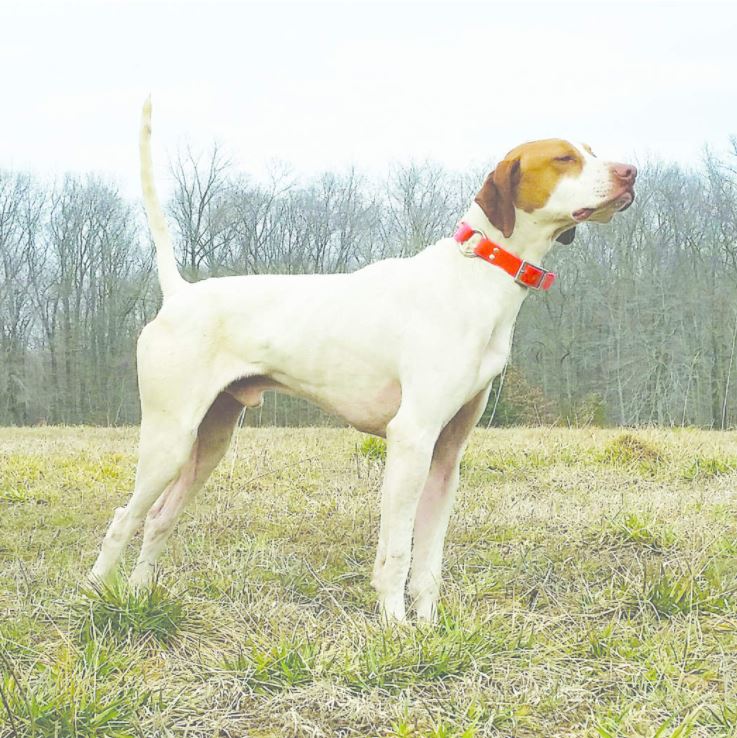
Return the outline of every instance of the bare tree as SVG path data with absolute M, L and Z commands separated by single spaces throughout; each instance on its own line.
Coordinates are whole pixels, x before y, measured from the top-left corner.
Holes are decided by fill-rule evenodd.
M 561 276 L 554 291 L 527 299 L 519 317 L 510 371 L 497 402 L 496 420 L 537 422 L 557 416 L 561 422 L 581 423 L 695 425 L 718 428 L 737 427 L 737 138 L 726 157 L 707 151 L 696 170 L 653 160 L 641 167 L 637 199 L 630 211 L 604 228 L 580 226 L 574 244 L 553 250 L 548 262 Z M 124 202 L 114 186 L 96 177 L 68 177 L 55 186 L 42 186 L 23 173 L 0 172 L 0 423 L 58 422 L 117 423 L 138 421 L 134 358 L 135 337 L 160 304 L 151 246 L 139 209 Z M 487 168 L 459 175 L 426 163 L 393 168 L 385 180 L 369 180 L 352 169 L 299 180 L 286 166 L 275 166 L 263 182 L 234 171 L 216 146 L 204 157 L 185 151 L 173 164 L 175 189 L 169 205 L 182 266 L 191 279 L 227 274 L 336 272 L 354 270 L 378 258 L 410 256 L 452 230 Z M 249 415 L 246 422 L 327 423 L 331 420 L 299 400 L 268 397 L 263 411 Z

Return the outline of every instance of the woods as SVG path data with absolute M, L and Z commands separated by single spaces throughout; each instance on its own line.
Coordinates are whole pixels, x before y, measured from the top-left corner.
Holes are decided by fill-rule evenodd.
M 560 276 L 550 293 L 530 295 L 523 306 L 516 329 L 512 360 L 498 400 L 493 393 L 483 424 L 555 422 L 571 424 L 731 427 L 737 426 L 737 141 L 732 139 L 730 150 L 720 157 L 707 152 L 697 169 L 655 160 L 641 166 L 635 205 L 607 226 L 580 226 L 573 245 L 554 249 L 545 264 Z M 138 421 L 134 342 L 142 326 L 155 314 L 160 300 L 149 238 L 139 202 L 127 202 L 112 182 L 96 176 L 70 176 L 50 185 L 21 172 L 0 171 L 0 424 L 130 424 Z M 380 181 L 351 170 L 301 179 L 282 166 L 258 182 L 233 167 L 218 148 L 201 157 L 187 149 L 173 163 L 174 190 L 167 207 L 182 270 L 188 279 L 236 274 L 352 271 L 380 258 L 409 255 L 452 231 L 483 178 L 485 167 L 461 174 L 428 163 L 395 167 Z M 269 395 L 262 409 L 247 414 L 245 423 L 277 425 L 327 424 L 334 421 L 298 399 Z

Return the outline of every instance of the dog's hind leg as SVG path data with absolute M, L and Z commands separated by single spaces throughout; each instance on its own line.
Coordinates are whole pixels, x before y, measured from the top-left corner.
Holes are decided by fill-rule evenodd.
M 136 566 L 130 578 L 130 583 L 138 588 L 150 580 L 155 566 L 178 519 L 185 507 L 202 487 L 229 447 L 234 426 L 244 406 L 228 394 L 222 392 L 216 399 L 201 422 L 190 455 L 175 481 L 170 484 L 150 509 L 145 521 L 142 547 Z
M 164 489 L 177 477 L 189 457 L 196 438 L 196 425 L 185 425 L 175 416 L 168 413 L 150 411 L 144 414 L 141 425 L 138 461 L 134 491 L 127 505 L 116 510 L 102 544 L 100 552 L 91 573 L 91 580 L 104 582 L 110 578 L 129 540 L 140 525 L 151 506 Z

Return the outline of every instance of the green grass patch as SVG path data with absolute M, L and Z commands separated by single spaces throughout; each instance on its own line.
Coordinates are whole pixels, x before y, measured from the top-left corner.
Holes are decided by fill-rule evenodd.
M 613 538 L 622 542 L 630 543 L 657 551 L 661 551 L 672 547 L 676 541 L 676 537 L 673 531 L 666 527 L 658 525 L 654 521 L 636 513 L 626 513 L 607 526 L 607 532 Z
M 676 573 L 660 570 L 655 572 L 645 570 L 642 590 L 639 601 L 644 608 L 653 610 L 658 616 L 665 617 L 694 613 L 726 614 L 734 613 L 737 584 L 732 577 L 725 576 L 722 570 L 714 565 L 709 565 L 696 574 L 690 573 Z
M 357 450 L 360 456 L 373 461 L 385 461 L 386 457 L 386 441 L 379 437 L 369 435 L 364 438 L 358 446 Z
M 102 638 L 151 640 L 166 643 L 178 635 L 188 618 L 182 602 L 155 581 L 149 586 L 137 592 L 124 583 L 117 581 L 109 585 L 94 585 L 84 592 L 82 598 L 72 603 L 72 611 L 76 617 L 78 634 L 81 641 L 86 642 Z
M 473 668 L 483 670 L 499 651 L 518 650 L 529 647 L 530 635 L 520 632 L 514 635 L 507 624 L 497 619 L 481 623 L 473 618 L 460 618 L 446 607 L 440 607 L 438 626 L 420 626 L 408 628 L 397 626 L 382 627 L 372 632 L 353 650 L 342 671 L 343 680 L 353 691 L 362 692 L 377 688 L 388 693 L 396 693 L 406 688 L 429 682 L 440 682 L 463 674 Z
M 729 474 L 737 470 L 737 459 L 729 457 L 703 457 L 699 456 L 681 473 L 683 478 L 690 481 L 709 479 Z
M 661 467 L 665 460 L 664 452 L 653 443 L 637 436 L 627 431 L 613 438 L 596 457 L 599 462 L 618 467 L 623 467 L 636 470 L 651 476 Z
M 301 686 L 311 682 L 319 669 L 319 650 L 316 644 L 308 639 L 293 637 L 281 637 L 275 642 L 272 636 L 263 636 L 257 639 L 252 638 L 241 648 L 235 656 L 223 659 L 222 666 L 226 672 L 237 675 L 239 682 L 254 692 L 272 694 L 289 688 Z
M 704 709 L 699 713 L 697 724 L 716 730 L 721 734 L 732 736 L 737 734 L 737 704 L 727 704 L 723 702 L 722 703 L 705 705 Z
M 668 718 L 663 722 L 649 730 L 647 734 L 655 738 L 687 738 L 695 733 L 695 723 L 702 708 L 696 708 L 683 718 L 676 716 Z M 597 735 L 601 738 L 630 738 L 631 732 L 621 729 L 620 720 L 610 718 L 596 727 Z
M 33 487 L 43 478 L 47 464 L 43 458 L 21 454 L 0 454 L 0 502 L 17 503 L 31 500 Z
M 137 714 L 150 697 L 149 693 L 141 687 L 137 679 L 128 674 L 125 657 L 100 644 L 87 643 L 81 650 L 63 649 L 55 661 L 37 663 L 23 678 L 19 674 L 19 667 L 6 659 L 0 660 L 0 719 L 0 736 L 16 738 L 132 738 L 139 736 Z
M 437 738 L 474 738 L 478 735 L 474 726 L 462 727 L 457 727 L 448 722 L 443 721 L 426 729 L 418 729 L 417 724 L 413 721 L 404 719 L 393 724 L 391 732 L 389 735 L 393 738 Z

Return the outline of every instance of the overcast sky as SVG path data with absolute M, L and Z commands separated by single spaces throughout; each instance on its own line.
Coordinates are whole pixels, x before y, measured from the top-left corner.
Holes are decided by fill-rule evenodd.
M 678 3 L 421 3 L 323 4 L 179 2 L 63 2 L 43 4 L 28 1 L 0 3 L 0 65 L 4 95 L 0 123 L 0 168 L 30 169 L 44 175 L 91 170 L 113 176 L 127 195 L 137 194 L 137 128 L 141 103 L 150 90 L 154 105 L 154 148 L 160 178 L 166 178 L 166 162 L 186 141 L 202 149 L 217 140 L 238 166 L 261 177 L 272 160 L 289 162 L 298 174 L 353 165 L 380 175 L 391 162 L 428 159 L 456 168 L 489 162 L 522 141 L 553 136 L 586 141 L 601 155 L 641 161 L 652 154 L 688 163 L 697 162 L 705 144 L 725 149 L 729 135 L 737 133 L 737 4 Z

